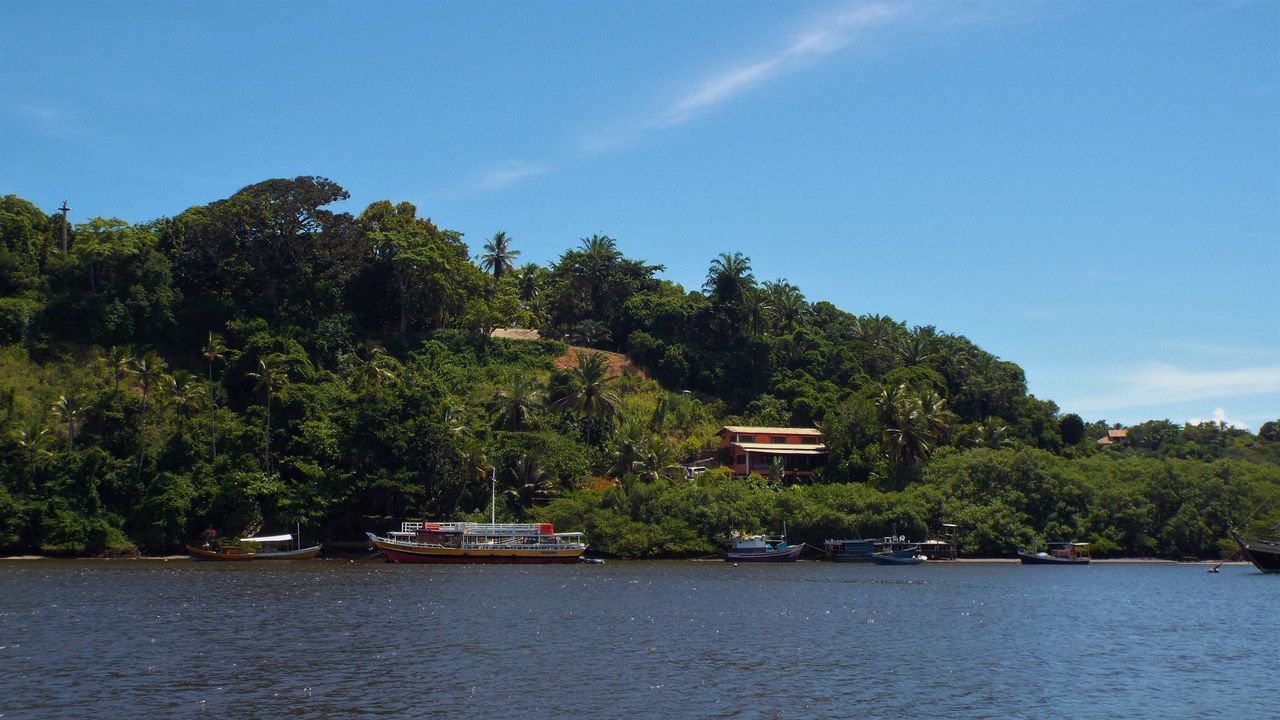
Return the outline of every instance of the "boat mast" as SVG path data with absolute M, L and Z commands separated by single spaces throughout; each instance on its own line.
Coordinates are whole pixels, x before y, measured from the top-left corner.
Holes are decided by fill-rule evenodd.
M 496 468 L 491 466 L 491 524 L 496 524 Z

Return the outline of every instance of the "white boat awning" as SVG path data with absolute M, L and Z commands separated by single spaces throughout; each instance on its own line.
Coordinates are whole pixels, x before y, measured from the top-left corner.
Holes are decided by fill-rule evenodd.
M 263 536 L 240 538 L 240 542 L 246 542 L 269 543 L 291 541 L 293 536 L 290 534 L 281 534 L 283 535 Z

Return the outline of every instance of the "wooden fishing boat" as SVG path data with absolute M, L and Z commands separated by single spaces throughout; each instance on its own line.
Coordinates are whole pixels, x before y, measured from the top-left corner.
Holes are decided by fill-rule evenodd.
M 237 546 L 212 546 L 205 548 L 199 548 L 187 545 L 187 551 L 195 560 L 224 561 L 248 561 L 254 559 L 256 553 L 248 552 Z
M 1280 573 L 1280 542 L 1256 540 L 1250 540 L 1243 537 L 1233 529 L 1230 534 L 1239 546 L 1243 555 L 1260 571 L 1264 573 Z
M 1091 559 L 1088 548 L 1089 543 L 1062 542 L 1048 543 L 1048 550 L 1034 553 L 1023 551 L 1018 551 L 1018 556 L 1023 564 L 1053 565 L 1086 565 L 1090 563 Z
M 731 548 L 725 552 L 725 560 L 735 562 L 790 562 L 798 559 L 804 548 L 804 544 L 798 545 L 789 545 L 783 537 L 778 537 L 758 535 L 753 535 L 733 538 Z
M 299 535 L 298 547 L 288 547 L 295 542 L 292 534 L 283 534 L 271 536 L 260 536 L 241 538 L 241 543 L 252 543 L 259 548 L 253 552 L 253 560 L 294 560 L 311 559 L 318 556 L 321 549 L 320 545 L 301 547 L 301 540 Z
M 576 563 L 586 549 L 580 532 L 556 533 L 551 523 L 431 523 L 411 521 L 402 523 L 401 531 L 389 532 L 387 538 L 366 532 L 373 546 L 382 552 L 388 563 L 460 563 L 525 564 Z

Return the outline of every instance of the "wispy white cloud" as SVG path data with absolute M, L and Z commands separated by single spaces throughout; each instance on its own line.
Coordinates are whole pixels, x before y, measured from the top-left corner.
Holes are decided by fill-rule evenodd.
M 695 89 L 682 95 L 672 102 L 655 125 L 674 125 L 683 123 L 767 81 L 798 69 L 808 61 L 844 48 L 853 40 L 857 33 L 898 20 L 910 12 L 910 6 L 905 4 L 874 3 L 847 10 L 824 22 L 821 27 L 802 34 L 780 49 L 764 57 L 741 62 L 702 80 Z
M 1117 409 L 1145 407 L 1203 400 L 1219 400 L 1232 397 L 1253 397 L 1280 393 L 1280 365 L 1265 365 L 1223 370 L 1192 370 L 1165 363 L 1152 362 L 1135 370 L 1109 375 L 1107 384 L 1113 391 L 1077 400 L 1063 405 L 1080 408 L 1082 412 L 1106 414 Z
M 691 81 L 691 88 L 679 93 L 652 115 L 632 123 L 601 129 L 585 138 L 581 148 L 592 153 L 607 151 L 633 142 L 654 131 L 683 124 L 714 111 L 740 96 L 810 65 L 823 56 L 832 54 L 849 46 L 861 33 L 907 19 L 915 13 L 915 4 L 876 2 L 847 7 L 782 43 L 778 49 L 757 57 L 741 58 L 714 72 L 689 74 L 699 79 Z
M 481 190 L 495 190 L 508 187 L 527 178 L 546 174 L 555 170 L 551 166 L 531 163 L 520 160 L 513 160 L 490 168 L 482 172 L 473 184 L 474 189 Z

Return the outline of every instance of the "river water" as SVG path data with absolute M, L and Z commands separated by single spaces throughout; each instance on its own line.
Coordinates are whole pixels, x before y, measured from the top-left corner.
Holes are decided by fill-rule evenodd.
M 1265 718 L 1279 715 L 1280 653 L 1274 614 L 1280 579 L 1237 564 L 1210 575 L 1204 565 L 1106 564 L 1069 568 L 967 563 L 894 567 L 814 562 L 774 565 L 699 562 L 615 562 L 593 566 L 413 566 L 329 560 L 244 564 L 116 560 L 0 562 L 0 717 L 6 718 L 423 718 L 450 717 L 502 718 Z

